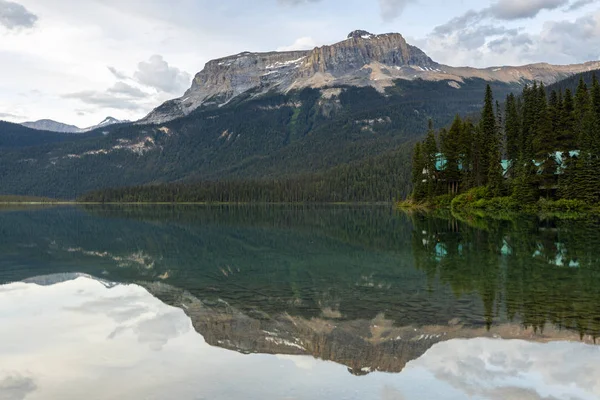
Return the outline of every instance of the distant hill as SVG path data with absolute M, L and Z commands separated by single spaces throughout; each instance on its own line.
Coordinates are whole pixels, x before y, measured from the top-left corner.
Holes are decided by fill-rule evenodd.
M 53 120 L 47 119 L 37 120 L 39 121 L 29 122 L 25 122 L 20 125 L 22 125 L 29 128 L 39 130 L 55 132 L 64 133 L 77 133 L 81 132 L 81 128 L 73 125 L 64 124 Z
M 122 121 L 109 116 L 98 124 L 87 128 L 80 128 L 76 126 L 66 124 L 48 119 L 44 119 L 32 122 L 25 122 L 21 124 L 26 127 L 38 130 L 65 133 L 79 133 L 88 132 L 97 129 L 107 127 L 111 125 L 125 123 L 130 121 Z

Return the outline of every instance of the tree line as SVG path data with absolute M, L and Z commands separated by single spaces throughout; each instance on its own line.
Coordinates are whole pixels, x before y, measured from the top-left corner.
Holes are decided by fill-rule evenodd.
M 478 123 L 457 116 L 450 127 L 436 132 L 431 125 L 425 140 L 416 144 L 414 148 L 412 172 L 413 191 L 412 198 L 416 201 L 431 201 L 441 195 L 455 196 L 475 188 L 486 188 L 489 197 L 508 197 L 521 204 L 533 203 L 542 198 L 554 200 L 563 199 L 575 199 L 591 204 L 600 202 L 600 85 L 595 73 L 589 86 L 581 77 L 574 93 L 569 89 L 548 90 L 542 83 L 525 86 L 520 96 L 509 94 L 502 106 L 494 100 L 492 89 L 487 87 L 480 119 Z
M 201 181 L 180 183 L 148 185 L 103 189 L 90 192 L 78 198 L 80 202 L 118 203 L 142 203 L 146 202 L 165 203 L 195 203 L 199 202 L 220 203 L 296 203 L 320 202 L 324 203 L 347 202 L 389 202 L 404 198 L 409 195 L 410 187 L 404 183 L 410 180 L 410 144 L 365 160 L 339 165 L 323 173 L 306 174 L 287 178 L 224 180 Z

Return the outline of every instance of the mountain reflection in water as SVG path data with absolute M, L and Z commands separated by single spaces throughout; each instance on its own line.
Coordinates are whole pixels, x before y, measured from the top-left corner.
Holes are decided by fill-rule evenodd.
M 35 399 L 103 399 L 116 398 L 139 399 L 256 399 L 279 398 L 310 399 L 336 398 L 345 399 L 499 399 L 548 398 L 595 399 L 600 395 L 600 384 L 596 378 L 600 373 L 600 348 L 576 342 L 535 343 L 517 340 L 478 339 L 449 341 L 435 345 L 422 357 L 409 363 L 400 374 L 373 373 L 361 378 L 348 374 L 345 367 L 306 356 L 282 355 L 241 354 L 208 345 L 194 330 L 191 322 L 181 309 L 167 306 L 138 285 L 114 285 L 83 276 L 62 275 L 0 286 L 0 338 L 0 393 L 4 398 Z
M 445 346 L 454 339 L 490 338 L 521 339 L 537 342 L 572 341 L 594 343 L 600 330 L 600 240 L 598 220 L 559 221 L 524 218 L 513 220 L 479 219 L 463 222 L 450 218 L 398 214 L 384 207 L 119 207 L 61 208 L 0 213 L 0 282 L 11 282 L 48 274 L 82 272 L 114 282 L 138 284 L 164 303 L 180 308 L 191 320 L 192 326 L 211 345 L 243 353 L 265 353 L 289 356 L 308 355 L 342 364 L 354 375 L 370 374 L 376 371 L 401 372 L 431 349 Z

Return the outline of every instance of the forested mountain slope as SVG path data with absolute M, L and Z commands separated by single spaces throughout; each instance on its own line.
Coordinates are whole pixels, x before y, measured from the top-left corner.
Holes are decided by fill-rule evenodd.
M 199 180 L 280 178 L 324 171 L 341 164 L 355 162 L 394 150 L 423 134 L 431 117 L 439 127 L 448 124 L 457 113 L 464 114 L 478 109 L 486 84 L 482 79 L 466 80 L 459 90 L 445 81 L 398 81 L 383 94 L 372 88 L 347 87 L 332 89 L 306 89 L 285 94 L 269 94 L 251 98 L 242 96 L 226 106 L 200 109 L 183 118 L 159 125 L 125 125 L 114 128 L 109 135 L 61 143 L 55 146 L 46 145 L 3 151 L 0 157 L 0 189 L 1 193 L 37 195 L 59 198 L 71 198 L 93 189 L 164 182 Z M 497 93 L 506 94 L 516 86 L 498 82 L 493 85 Z

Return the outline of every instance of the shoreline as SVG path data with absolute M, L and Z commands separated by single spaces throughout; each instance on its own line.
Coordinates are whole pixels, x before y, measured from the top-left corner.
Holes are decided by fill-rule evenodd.
M 71 205 L 204 205 L 255 205 L 325 205 L 364 206 L 394 206 L 395 202 L 390 201 L 382 202 L 90 202 L 68 201 L 44 202 L 25 201 L 23 202 L 6 202 L 0 201 L 0 207 L 4 205 L 11 206 L 48 206 Z

